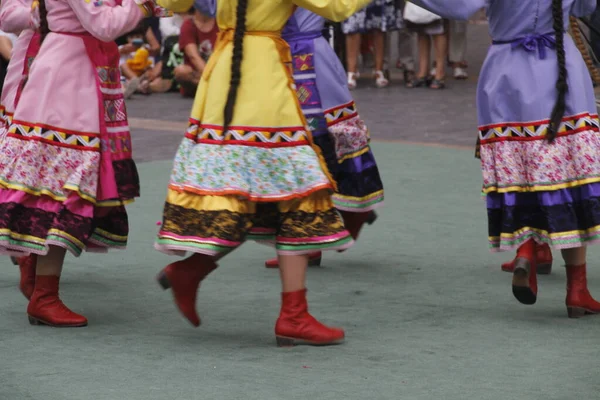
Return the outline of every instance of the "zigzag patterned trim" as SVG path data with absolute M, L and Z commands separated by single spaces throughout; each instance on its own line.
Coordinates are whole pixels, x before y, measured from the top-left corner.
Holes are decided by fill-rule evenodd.
M 16 121 L 10 126 L 8 135 L 19 139 L 32 140 L 39 140 L 53 145 L 88 150 L 100 151 L 101 146 L 101 142 L 99 135 L 89 134 L 80 134 L 68 131 L 58 128 L 42 126 L 41 125 L 31 126 L 19 121 Z
M 10 113 L 7 113 L 5 107 L 0 105 L 0 127 L 5 126 L 5 127 L 9 127 L 12 122 L 12 117 L 14 116 Z
M 308 144 L 308 136 L 306 130 L 302 127 L 262 128 L 264 127 L 234 127 L 223 133 L 222 126 L 198 124 L 198 121 L 191 120 L 185 136 L 199 143 L 230 142 L 232 144 L 263 145 L 277 145 Z
M 542 121 L 536 121 L 520 123 L 511 123 L 483 126 L 479 128 L 479 136 L 481 143 L 508 140 L 524 140 L 541 139 L 545 137 L 547 133 L 550 120 L 544 120 Z M 598 115 L 594 114 L 585 113 L 564 118 L 559 129 L 558 136 L 564 136 L 587 130 L 598 131 L 600 125 L 598 119 Z
M 330 126 L 340 122 L 354 117 L 358 115 L 357 108 L 355 102 L 351 100 L 351 102 L 329 109 L 325 110 L 324 114 L 326 118 L 328 126 Z

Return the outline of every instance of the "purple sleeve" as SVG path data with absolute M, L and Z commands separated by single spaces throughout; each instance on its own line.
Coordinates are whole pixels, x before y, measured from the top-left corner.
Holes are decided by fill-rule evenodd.
M 444 18 L 454 20 L 467 20 L 479 10 L 488 6 L 489 0 L 411 0 L 411 2 L 436 14 Z

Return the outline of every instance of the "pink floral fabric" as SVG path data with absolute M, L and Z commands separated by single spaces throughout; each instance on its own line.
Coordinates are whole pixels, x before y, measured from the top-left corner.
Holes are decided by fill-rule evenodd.
M 21 188 L 34 193 L 45 192 L 61 199 L 67 198 L 70 191 L 76 190 L 87 197 L 95 200 L 96 196 L 100 158 L 100 152 L 86 151 L 56 146 L 33 140 L 21 140 L 7 135 L 1 146 L 3 155 L 0 159 L 0 187 Z
M 336 154 L 339 160 L 343 159 L 346 156 L 366 148 L 369 144 L 369 132 L 363 120 L 357 115 L 354 117 L 334 123 L 328 127 L 329 131 L 332 135 L 335 142 Z
M 552 186 L 560 185 L 573 186 L 586 182 L 600 180 L 600 133 L 592 129 L 565 136 L 558 137 L 551 145 L 542 137 L 535 140 L 526 140 L 500 141 L 481 144 L 481 161 L 483 177 L 483 187 L 485 192 L 498 191 L 525 191 L 550 190 Z

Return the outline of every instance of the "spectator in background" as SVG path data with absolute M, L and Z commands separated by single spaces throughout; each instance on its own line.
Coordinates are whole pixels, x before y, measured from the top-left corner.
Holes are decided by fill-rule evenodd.
M 394 51 L 397 48 L 397 57 L 396 68 L 404 71 L 403 72 L 404 83 L 406 87 L 411 88 L 415 81 L 415 74 L 416 64 L 415 60 L 416 48 L 416 37 L 415 33 L 407 28 L 402 15 L 406 1 L 404 0 L 397 0 L 397 7 L 399 14 L 399 20 L 401 21 L 400 28 L 397 33 L 396 37 L 390 40 L 390 45 L 394 45 L 393 49 L 390 47 L 390 57 L 393 57 Z
M 453 75 L 455 79 L 463 80 L 468 78 L 466 57 L 467 45 L 467 30 L 468 22 L 466 21 L 451 20 L 449 23 L 449 29 L 447 30 L 449 38 L 449 62 L 453 70 Z
M 445 71 L 448 54 L 448 37 L 446 33 L 448 26 L 448 22 L 440 17 L 433 15 L 436 19 L 431 22 L 425 23 L 421 23 L 414 21 L 405 20 L 408 29 L 416 33 L 418 38 L 419 70 L 414 81 L 409 87 L 428 87 L 432 89 L 445 89 Z M 435 62 L 435 71 L 429 72 L 430 65 L 432 41 L 433 43 Z M 412 3 L 410 7 L 418 7 Z
M 199 82 L 209 57 L 212 53 L 218 34 L 218 27 L 214 16 L 210 15 L 209 10 L 205 10 L 201 4 L 195 4 L 192 16 L 183 22 L 179 38 L 179 49 L 184 53 L 184 63 L 176 67 L 174 71 L 175 80 L 181 85 L 180 93 L 185 97 L 194 97 Z
M 160 19 L 160 31 L 163 41 L 161 58 L 157 65 L 157 75 L 155 79 L 151 81 L 150 86 L 151 92 L 158 93 L 163 93 L 171 91 L 179 90 L 179 85 L 175 80 L 174 71 L 177 66 L 183 64 L 184 60 L 183 54 L 179 47 L 179 39 L 181 28 L 185 19 L 190 17 L 193 12 L 193 8 L 186 14 L 175 14 L 171 17 Z
M 0 31 L 0 57 L 7 63 L 10 59 L 11 55 L 13 46 L 15 41 L 16 41 L 17 37 L 16 35 Z
M 3 86 L 7 68 L 10 60 L 13 46 L 16 39 L 16 35 L 11 34 L 0 31 L 0 94 L 2 91 L 2 86 Z
M 356 80 L 359 76 L 358 67 L 358 60 L 361 47 L 361 34 L 368 33 L 372 35 L 372 40 L 375 56 L 375 70 L 374 75 L 376 86 L 380 88 L 386 87 L 389 83 L 384 72 L 384 62 L 386 33 L 390 31 L 397 30 L 400 26 L 401 21 L 398 10 L 396 6 L 396 0 L 374 0 L 371 4 L 348 19 L 342 25 L 344 34 L 346 34 L 346 45 L 348 80 L 348 87 L 353 90 L 357 84 Z
M 591 31 L 591 44 L 592 50 L 596 59 L 596 60 L 600 60 L 600 35 L 593 31 Z M 591 16 L 590 21 L 593 27 L 600 31 L 600 9 L 598 7 Z
M 125 98 L 129 98 L 138 90 L 143 90 L 142 81 L 153 64 L 153 61 L 150 55 L 149 47 L 146 43 L 144 37 L 147 27 L 143 24 L 140 25 L 126 35 L 125 34 L 126 43 L 119 46 L 120 60 L 119 67 L 120 67 L 122 83 Z

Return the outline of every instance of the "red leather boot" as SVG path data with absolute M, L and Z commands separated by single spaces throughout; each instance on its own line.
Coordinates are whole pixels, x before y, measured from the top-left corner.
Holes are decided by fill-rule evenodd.
M 536 252 L 537 270 L 537 274 L 542 275 L 547 275 L 551 274 L 553 259 L 552 253 L 549 245 L 545 244 L 540 245 L 536 243 Z M 514 272 L 515 263 L 516 258 L 508 262 L 502 264 L 501 269 L 506 272 Z
M 158 282 L 165 290 L 171 288 L 176 305 L 185 318 L 196 327 L 200 326 L 201 321 L 196 309 L 197 292 L 201 281 L 218 266 L 211 257 L 200 254 L 194 254 L 186 259 L 170 264 L 161 271 L 157 278 Z
M 513 294 L 518 301 L 524 304 L 530 305 L 535 303 L 537 299 L 537 280 L 535 251 L 536 252 L 534 239 L 531 239 L 526 242 L 518 249 L 515 261 L 515 268 L 513 273 L 512 288 Z
M 33 325 L 46 325 L 56 327 L 80 327 L 87 326 L 88 322 L 84 316 L 75 313 L 63 304 L 58 294 L 60 277 L 56 276 L 52 276 L 36 275 L 35 288 L 28 306 L 27 311 L 29 318 L 29 322 Z
M 35 285 L 36 273 L 37 255 L 33 255 L 17 258 L 20 271 L 20 279 L 19 288 L 22 293 L 29 301 L 33 293 Z
M 548 244 L 536 244 L 536 253 L 537 273 L 540 274 L 547 275 L 551 274 L 553 259 L 552 252 Z
M 328 327 L 322 324 L 308 313 L 308 307 L 306 297 L 307 289 L 294 292 L 286 292 L 282 293 L 282 303 L 280 315 L 276 323 L 275 330 L 277 345 L 281 347 L 293 346 L 302 344 L 319 346 L 340 344 L 344 342 L 345 334 L 342 329 Z
M 309 257 L 308 266 L 311 266 L 316 267 L 321 265 L 322 257 L 322 252 L 318 251 L 319 252 L 315 252 L 309 253 Z M 265 262 L 265 267 L 268 268 L 278 268 L 279 266 L 278 258 L 276 257 L 277 258 L 270 259 Z
M 593 299 L 587 287 L 586 268 L 586 264 L 576 266 L 566 266 L 567 276 L 567 289 L 566 304 L 569 318 L 577 318 L 592 314 L 600 314 L 600 303 Z
M 349 212 L 341 210 L 340 209 L 340 213 L 343 219 L 346 228 L 354 239 L 356 241 L 362 228 L 365 223 L 371 225 L 375 222 L 377 218 L 377 214 L 373 211 L 367 212 Z

